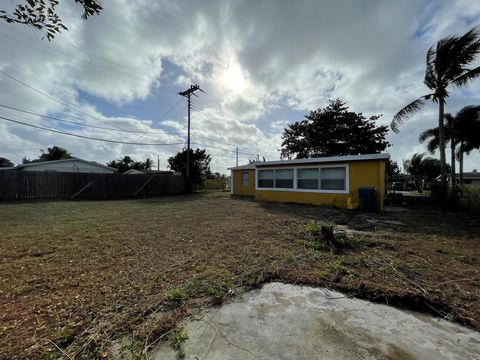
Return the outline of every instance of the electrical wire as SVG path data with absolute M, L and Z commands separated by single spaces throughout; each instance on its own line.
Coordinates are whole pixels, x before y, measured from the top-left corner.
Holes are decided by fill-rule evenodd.
M 0 107 L 6 108 L 12 110 L 49 119 L 66 123 L 71 124 L 92 128 L 113 131 L 124 131 L 120 129 L 118 129 L 105 127 L 88 124 L 73 121 L 62 119 L 58 117 L 42 114 L 30 111 L 9 106 L 1 104 L 0 103 Z M 157 134 L 152 133 L 151 131 L 129 130 L 129 132 L 134 133 L 141 133 L 155 135 L 170 135 L 185 134 L 183 133 L 177 133 L 179 132 L 173 133 L 165 132 Z M 151 129 L 154 130 L 162 130 L 160 129 Z
M 1 116 L 0 115 L 0 119 L 30 127 L 61 134 L 75 137 L 98 141 L 114 143 L 131 145 L 152 146 L 156 146 L 179 145 L 183 145 L 185 142 L 177 143 L 149 143 L 129 142 L 113 140 L 86 136 L 62 131 L 43 127 L 32 124 L 27 123 Z
M 28 84 L 10 75 L 2 70 L 0 70 L 0 73 L 15 81 L 48 98 L 62 105 L 75 111 L 83 114 L 93 119 L 101 122 L 106 123 L 104 120 L 100 119 L 89 114 L 81 110 L 62 101 L 55 98 L 44 92 L 39 90 Z M 121 130 L 127 133 L 131 133 L 130 131 L 117 126 L 112 125 L 107 123 L 107 125 L 111 126 L 112 128 L 116 128 Z M 146 137 L 142 135 L 138 135 L 136 136 L 140 136 L 149 140 L 153 140 L 153 139 Z
M 141 85 L 145 85 L 145 84 L 130 80 L 134 78 L 141 81 L 148 81 L 148 78 L 142 78 L 125 73 L 109 67 L 104 65 L 98 64 L 85 60 L 75 58 L 71 55 L 61 51 L 62 50 L 55 49 L 48 47 L 46 49 L 36 46 L 36 44 L 27 43 L 13 36 L 0 31 L 0 35 L 2 35 L 24 46 L 37 51 L 42 52 L 50 56 L 58 57 L 49 51 L 54 51 L 62 55 L 65 59 L 70 60 L 70 64 L 77 67 L 82 65 L 75 63 L 71 62 L 72 59 L 88 65 L 91 65 L 111 71 L 118 74 L 118 75 L 109 74 L 90 67 L 91 68 L 87 68 L 84 64 L 83 66 L 84 68 L 97 73 L 104 76 L 115 78 L 119 79 L 123 81 L 128 81 L 134 84 Z M 27 38 L 31 38 L 24 34 L 20 34 Z M 33 43 L 36 43 L 35 39 Z M 119 74 L 122 77 L 118 77 Z

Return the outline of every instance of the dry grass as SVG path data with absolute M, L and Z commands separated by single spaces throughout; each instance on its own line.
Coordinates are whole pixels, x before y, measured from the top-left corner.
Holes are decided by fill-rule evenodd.
M 231 289 L 252 287 L 273 279 L 331 287 L 356 296 L 430 312 L 480 329 L 480 221 L 460 214 L 450 216 L 445 224 L 437 211 L 425 209 L 371 215 L 337 209 L 286 204 L 272 204 L 230 199 L 227 194 L 214 193 L 143 200 L 92 202 L 47 202 L 0 205 L 0 348 L 0 359 L 35 358 L 53 359 L 60 356 L 81 358 L 106 357 L 112 342 L 127 334 L 131 341 L 121 349 L 140 356 L 159 337 L 175 327 L 178 321 L 208 303 L 219 303 L 232 294 Z M 310 219 L 320 223 L 341 224 L 367 232 L 354 235 L 353 245 L 339 251 L 317 248 L 311 238 Z

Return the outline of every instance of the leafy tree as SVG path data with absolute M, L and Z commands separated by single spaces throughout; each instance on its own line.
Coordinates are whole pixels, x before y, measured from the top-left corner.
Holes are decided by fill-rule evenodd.
M 53 147 L 49 148 L 48 147 L 46 152 L 45 150 L 41 149 L 41 153 L 37 159 L 30 160 L 25 157 L 21 160 L 23 164 L 28 163 L 40 162 L 45 161 L 50 161 L 57 160 L 68 159 L 72 158 L 71 153 L 70 153 L 65 149 L 61 147 L 54 145 Z
M 13 167 L 14 165 L 14 163 L 10 161 L 10 160 L 6 158 L 0 157 L 0 167 Z
M 444 111 L 445 102 L 449 95 L 448 90 L 449 86 L 463 87 L 471 80 L 480 76 L 480 66 L 472 69 L 467 67 L 474 61 L 476 56 L 480 51 L 480 33 L 476 27 L 461 36 L 450 36 L 442 39 L 428 50 L 426 60 L 426 70 L 424 82 L 431 92 L 420 97 L 400 110 L 394 117 L 391 123 L 391 127 L 395 132 L 399 132 L 398 126 L 404 122 L 410 116 L 422 108 L 427 100 L 431 100 L 439 105 L 438 116 L 439 144 L 441 167 L 441 174 L 443 206 L 443 214 L 446 215 L 446 165 L 445 144 Z
M 47 151 L 41 150 L 42 153 L 39 158 L 38 161 L 50 161 L 55 160 L 68 159 L 72 158 L 71 153 L 70 153 L 65 149 L 61 147 L 54 145 L 53 147 L 49 148 L 47 148 Z
M 406 172 L 414 177 L 416 186 L 418 191 L 422 192 L 425 183 L 435 181 L 441 173 L 441 165 L 440 160 L 430 157 L 425 157 L 425 154 L 421 153 L 415 153 L 410 160 L 404 160 L 403 165 Z M 449 167 L 448 163 L 446 167 Z
M 211 158 L 209 154 L 204 150 L 197 148 L 196 150 L 190 149 L 190 182 L 189 187 L 192 191 L 198 189 L 202 184 L 205 179 L 211 176 L 210 164 Z M 187 151 L 186 149 L 168 159 L 170 169 L 176 171 L 181 172 L 184 176 L 186 175 L 187 155 Z
M 455 117 L 448 113 L 444 115 L 445 121 L 445 140 L 450 142 L 452 167 L 451 168 L 451 182 L 452 186 L 456 184 L 455 171 L 455 158 L 459 160 L 460 167 L 459 171 L 460 175 L 460 184 L 463 185 L 463 159 L 465 154 L 468 155 L 472 150 L 480 148 L 480 137 L 477 135 L 480 134 L 480 106 L 466 106 L 459 111 Z M 439 127 L 428 129 L 421 133 L 418 140 L 423 143 L 428 140 L 427 149 L 432 153 L 439 148 Z M 459 146 L 458 150 L 455 149 L 458 144 Z
M 393 175 L 397 175 L 401 173 L 400 168 L 400 167 L 397 162 L 390 159 L 389 160 L 386 164 L 386 169 L 387 173 L 389 176 Z
M 107 163 L 107 166 L 117 169 L 119 173 L 123 173 L 129 170 L 133 169 L 141 171 L 150 171 L 154 162 L 149 158 L 142 162 L 135 161 L 129 156 L 125 156 L 122 158 L 117 160 L 113 160 Z
M 56 11 L 56 7 L 59 3 L 59 0 L 25 0 L 23 4 L 19 4 L 15 7 L 14 11 L 10 14 L 3 10 L 0 10 L 0 18 L 4 20 L 8 23 L 16 23 L 28 25 L 40 30 L 45 30 L 47 38 L 49 41 L 54 38 L 56 34 L 68 29 L 63 23 Z M 81 18 L 86 21 L 89 17 L 99 13 L 103 9 L 98 0 L 73 0 L 82 6 L 84 11 Z
M 281 154 L 282 158 L 304 158 L 324 156 L 333 156 L 375 153 L 383 151 L 390 145 L 385 139 L 388 130 L 388 126 L 376 126 L 375 122 L 379 119 L 380 115 L 367 118 L 361 113 L 351 112 L 345 102 L 337 99 L 329 101 L 327 107 L 318 109 L 305 116 L 306 120 L 296 122 L 288 126 L 284 131 L 282 137 L 282 147 Z
M 214 172 L 216 173 L 212 173 L 209 175 L 209 179 L 225 179 L 228 177 L 224 174 L 222 174 L 218 172 Z

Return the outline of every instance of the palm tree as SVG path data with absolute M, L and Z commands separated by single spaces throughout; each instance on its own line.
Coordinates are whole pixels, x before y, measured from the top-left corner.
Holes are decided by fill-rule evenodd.
M 444 115 L 445 121 L 445 140 L 450 142 L 452 163 L 451 180 L 452 187 L 456 183 L 455 172 L 455 157 L 459 160 L 460 167 L 459 171 L 460 175 L 460 185 L 463 185 L 463 159 L 465 154 L 468 155 L 472 150 L 480 148 L 480 139 L 478 135 L 480 132 L 480 106 L 471 106 L 473 105 L 462 108 L 455 117 L 448 113 Z M 428 140 L 427 147 L 428 151 L 432 153 L 439 148 L 439 130 L 437 126 L 436 128 L 426 130 L 420 134 L 419 141 L 423 143 Z M 456 151 L 456 145 L 459 145 L 459 149 Z
M 459 161 L 460 179 L 460 184 L 463 185 L 463 165 L 464 155 L 468 155 L 472 150 L 480 148 L 480 106 L 466 106 L 458 112 L 455 118 L 455 123 L 454 134 L 457 138 L 457 142 L 459 146 L 457 153 Z
M 480 76 L 480 66 L 472 69 L 467 68 L 474 60 L 476 56 L 480 51 L 480 31 L 475 27 L 462 36 L 450 36 L 442 39 L 428 50 L 426 58 L 426 70 L 424 82 L 431 92 L 420 97 L 400 110 L 394 117 L 391 123 L 391 127 L 394 132 L 399 132 L 398 126 L 404 122 L 408 117 L 422 108 L 427 100 L 431 100 L 439 105 L 438 119 L 439 137 L 439 145 L 441 165 L 441 175 L 443 190 L 443 215 L 446 216 L 446 167 L 445 144 L 444 113 L 445 102 L 449 95 L 448 88 L 450 85 L 461 87 L 465 85 L 468 81 Z
M 445 141 L 450 141 L 451 157 L 451 187 L 456 183 L 455 166 L 455 151 L 457 140 L 455 135 L 452 136 L 453 132 L 454 118 L 449 112 L 444 115 L 445 124 L 444 122 L 445 137 Z M 428 129 L 422 132 L 419 137 L 419 142 L 423 143 L 428 140 L 427 147 L 428 151 L 433 154 L 439 147 L 439 127 Z

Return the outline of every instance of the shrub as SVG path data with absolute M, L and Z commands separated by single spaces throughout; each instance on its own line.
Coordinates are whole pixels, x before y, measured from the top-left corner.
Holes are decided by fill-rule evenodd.
M 188 296 L 184 290 L 179 288 L 175 288 L 171 290 L 170 290 L 165 293 L 165 302 L 168 304 L 178 306 L 182 305 L 182 304 L 188 300 Z

